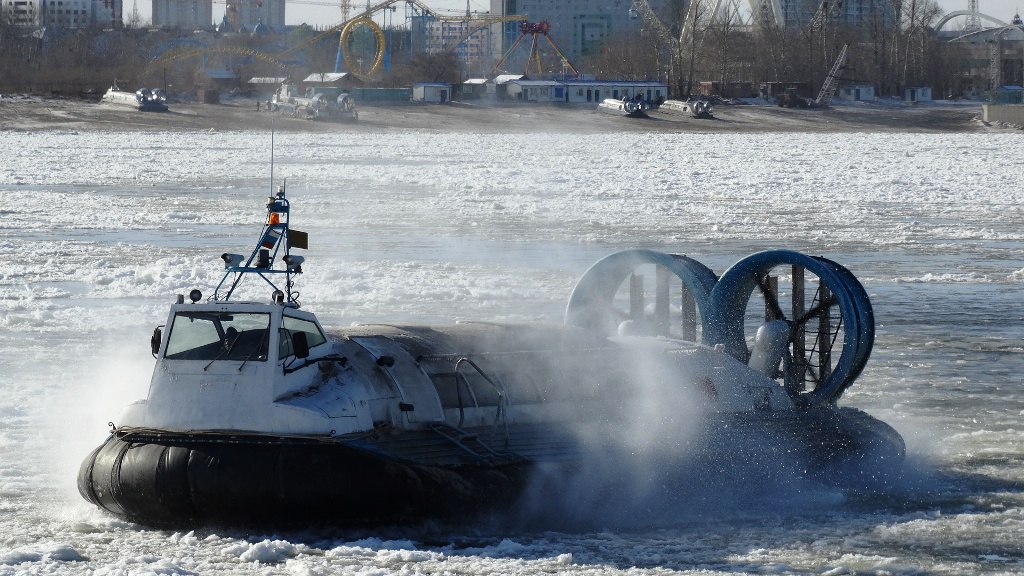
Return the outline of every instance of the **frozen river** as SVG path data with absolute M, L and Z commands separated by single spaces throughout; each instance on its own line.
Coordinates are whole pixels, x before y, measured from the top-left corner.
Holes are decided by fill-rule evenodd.
M 861 493 L 816 486 L 765 497 L 748 484 L 725 496 L 678 503 L 667 513 L 621 499 L 622 513 L 520 527 L 501 522 L 255 533 L 213 527 L 186 534 L 142 528 L 104 514 L 79 498 L 74 481 L 81 458 L 102 440 L 121 406 L 146 394 L 152 363 L 147 342 L 175 296 L 196 287 L 210 293 L 222 271 L 221 252 L 246 252 L 260 223 L 269 186 L 269 135 L 250 133 L 142 133 L 5 132 L 0 184 L 0 574 L 130 575 L 243 574 L 787 574 L 1011 574 L 1024 572 L 1024 175 L 1019 162 L 1021 137 L 1013 134 L 852 134 L 633 135 L 354 134 L 276 135 L 275 177 L 287 180 L 294 227 L 311 233 L 300 298 L 327 326 L 362 321 L 559 320 L 576 279 L 596 260 L 621 248 L 644 247 L 690 255 L 720 273 L 737 260 L 763 248 L 787 248 L 823 255 L 846 265 L 863 281 L 874 302 L 878 333 L 872 361 L 840 403 L 861 408 L 895 426 L 908 441 L 908 461 L 902 478 L 888 489 Z

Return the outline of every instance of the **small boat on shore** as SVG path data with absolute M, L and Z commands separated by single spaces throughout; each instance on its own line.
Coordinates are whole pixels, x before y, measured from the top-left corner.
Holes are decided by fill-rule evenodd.
M 190 526 L 211 523 L 284 523 L 318 521 L 341 525 L 429 517 L 444 517 L 514 507 L 540 472 L 547 482 L 580 473 L 590 460 L 604 468 L 637 418 L 679 423 L 658 431 L 691 468 L 728 461 L 794 462 L 793 468 L 829 482 L 902 461 L 904 441 L 891 427 L 861 411 L 835 405 L 866 363 L 875 333 L 867 292 L 847 269 L 829 260 L 778 249 L 745 257 L 720 277 L 692 258 L 643 249 L 624 250 L 601 259 L 584 274 L 570 296 L 563 323 L 463 322 L 449 325 L 371 324 L 325 329 L 313 313 L 300 308 L 294 284 L 306 261 L 293 251 L 307 247 L 307 235 L 290 227 L 291 205 L 282 187 L 268 202 L 264 226 L 250 255 L 223 253 L 224 276 L 207 301 L 198 289 L 172 303 L 166 322 L 154 331 L 150 349 L 156 361 L 147 397 L 123 408 L 106 441 L 83 460 L 77 486 L 85 499 L 117 516 L 152 526 Z M 818 279 L 809 301 L 782 307 L 772 271 Z M 764 296 L 769 313 L 749 339 L 748 301 L 755 292 Z M 267 290 L 267 301 L 240 301 L 234 296 L 246 279 Z M 645 305 L 641 271 L 654 270 L 654 303 Z
M 101 102 L 130 106 L 141 111 L 167 111 L 168 107 L 166 103 L 166 98 L 161 89 L 155 89 L 141 88 L 135 92 L 126 91 L 118 88 L 115 83 L 102 97 Z

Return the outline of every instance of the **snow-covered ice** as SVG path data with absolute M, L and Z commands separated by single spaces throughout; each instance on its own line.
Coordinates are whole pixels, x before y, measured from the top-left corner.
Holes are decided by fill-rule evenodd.
M 277 134 L 274 176 L 287 182 L 294 226 L 311 234 L 300 300 L 328 325 L 360 321 L 559 320 L 574 282 L 592 262 L 618 249 L 641 246 L 690 255 L 719 272 L 750 252 L 775 247 L 821 254 L 845 264 L 864 282 L 874 302 L 878 333 L 874 354 L 861 378 L 842 400 L 893 424 L 908 440 L 909 460 L 902 480 L 886 490 L 861 492 L 802 486 L 777 502 L 760 501 L 747 485 L 727 497 L 683 504 L 670 515 L 639 507 L 582 522 L 518 525 L 491 518 L 469 525 L 426 524 L 355 529 L 323 528 L 262 533 L 208 527 L 185 533 L 147 529 L 109 517 L 80 499 L 75 486 L 78 463 L 103 438 L 121 406 L 145 395 L 152 363 L 147 340 L 175 295 L 197 287 L 208 293 L 221 277 L 220 253 L 248 249 L 269 191 L 269 136 L 255 133 L 106 133 L 4 132 L 5 152 L 0 164 L 0 374 L 0 575 L 376 574 L 1009 574 L 1024 571 L 1024 394 L 1024 312 L 1020 297 L 1024 282 L 1024 183 L 1015 134 L 672 134 L 502 135 L 469 133 Z

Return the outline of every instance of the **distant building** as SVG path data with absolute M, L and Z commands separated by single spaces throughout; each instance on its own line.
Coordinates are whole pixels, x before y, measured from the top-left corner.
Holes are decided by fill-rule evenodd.
M 705 96 L 720 96 L 726 98 L 748 98 L 754 96 L 755 92 L 752 83 L 747 81 L 736 81 L 723 83 L 716 81 L 702 81 L 698 87 L 698 94 Z
M 867 84 L 859 84 L 840 87 L 838 91 L 838 96 L 844 99 L 854 101 L 870 101 L 875 99 L 875 90 L 873 85 Z
M 419 46 L 412 46 L 414 50 L 429 54 L 452 50 L 460 61 L 464 62 L 469 72 L 487 74 L 500 54 L 494 54 L 494 45 L 491 40 L 492 28 L 479 20 L 439 20 L 428 14 L 412 17 L 412 37 L 423 43 Z
M 842 26 L 862 29 L 872 25 L 888 28 L 896 25 L 896 14 L 892 4 L 887 0 L 854 0 L 836 1 L 825 4 L 816 1 L 798 0 L 777 0 L 781 14 L 777 14 L 775 18 L 777 25 L 790 29 L 797 29 L 809 26 L 817 14 L 828 23 Z M 827 11 L 823 15 L 817 12 L 823 8 Z
M 924 87 L 919 86 L 915 87 L 906 87 L 904 90 L 904 100 L 911 102 L 917 102 L 932 101 L 933 99 L 931 87 Z
M 565 102 L 566 87 L 560 82 L 547 80 L 511 80 L 507 86 L 507 97 L 514 98 L 526 102 Z
M 413 84 L 412 91 L 412 100 L 417 102 L 440 103 L 446 103 L 450 101 L 452 88 L 450 84 L 438 82 L 422 82 Z
M 122 0 L 0 0 L 0 18 L 8 19 L 15 26 L 39 27 L 82 28 L 91 26 L 112 27 L 122 26 Z
M 285 0 L 226 0 L 223 14 L 217 14 L 216 31 L 224 33 L 250 33 L 266 29 L 279 30 L 285 26 Z M 212 0 L 153 0 L 153 26 L 195 30 L 211 28 L 215 23 L 212 5 Z
M 661 82 L 645 81 L 606 81 L 578 80 L 561 82 L 566 88 L 566 102 L 579 103 L 593 102 L 598 103 L 607 98 L 618 99 L 634 96 L 640 92 L 646 100 L 653 102 L 664 101 L 667 97 L 667 85 Z
M 530 22 L 548 21 L 551 26 L 549 36 L 570 61 L 577 61 L 583 56 L 600 51 L 615 34 L 622 32 L 633 32 L 639 29 L 641 22 L 631 0 L 561 0 L 556 2 L 551 0 L 491 0 L 490 13 L 496 15 L 525 15 Z M 503 54 L 520 35 L 517 21 L 502 26 L 505 31 L 500 41 Z M 658 5 L 657 0 L 653 0 L 651 4 Z
M 312 73 L 302 80 L 301 85 L 306 89 L 326 88 L 327 87 L 344 89 L 359 86 L 363 86 L 364 82 L 352 74 L 343 72 L 330 72 L 328 73 Z
M 230 90 L 239 87 L 239 79 L 236 73 L 229 70 L 223 69 L 208 68 L 204 67 L 196 71 L 194 75 L 194 81 L 197 86 L 205 89 Z
M 945 97 L 977 97 L 990 90 L 995 90 L 1002 85 L 1024 85 L 1024 30 L 1018 25 L 985 29 L 958 36 L 955 41 L 967 51 L 967 70 L 956 87 L 952 87 Z M 1015 15 L 1013 21 L 1020 20 L 1019 16 Z
M 275 30 L 285 25 L 285 0 L 226 0 L 225 9 L 225 16 L 231 27 L 233 32 L 246 33 L 251 32 L 261 23 Z
M 470 78 L 462 83 L 461 94 L 462 99 L 467 100 L 476 100 L 493 98 L 495 94 L 494 89 L 494 84 L 489 82 L 486 78 Z
M 252 77 L 245 83 L 248 87 L 249 91 L 262 95 L 271 95 L 275 93 L 281 85 L 288 81 L 288 77 Z
M 177 28 L 188 30 L 209 29 L 213 23 L 212 0 L 152 0 L 152 23 L 153 27 L 170 28 Z
M 772 81 L 760 83 L 759 94 L 762 98 L 771 99 L 786 94 L 788 90 L 794 89 L 797 95 L 807 98 L 812 97 L 810 84 L 807 82 L 783 82 Z
M 639 81 L 615 81 L 571 80 L 563 81 L 518 79 L 508 81 L 506 85 L 505 97 L 529 102 L 599 103 L 605 99 L 621 99 L 641 94 L 647 101 L 660 102 L 667 98 L 667 86 L 661 82 Z

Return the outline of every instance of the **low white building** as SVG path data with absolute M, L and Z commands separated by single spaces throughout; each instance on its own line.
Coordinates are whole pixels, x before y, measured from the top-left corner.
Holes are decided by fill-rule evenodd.
M 638 93 L 642 94 L 645 100 L 652 102 L 664 101 L 667 97 L 667 85 L 658 82 L 644 81 L 598 81 L 588 80 L 566 81 L 520 79 L 507 82 L 507 96 L 524 101 L 542 102 L 598 103 L 607 98 L 618 99 L 633 97 Z
M 659 82 L 647 81 L 582 81 L 567 81 L 563 83 L 566 87 L 566 102 L 581 103 L 599 103 L 605 99 L 620 99 L 628 97 L 633 97 L 639 92 L 643 94 L 645 100 L 652 102 L 664 101 L 668 95 L 667 85 Z
M 909 102 L 918 102 L 931 101 L 933 100 L 931 87 L 906 87 L 904 91 L 904 99 Z
M 512 98 L 526 102 L 565 102 L 565 86 L 561 83 L 557 81 L 545 80 L 528 80 L 523 79 L 506 82 L 507 98 Z
M 413 84 L 412 91 L 412 100 L 417 102 L 438 103 L 448 103 L 451 99 L 451 84 L 439 82 L 421 82 Z
M 838 92 L 838 96 L 846 100 L 855 101 L 871 101 L 875 99 L 875 93 L 874 86 L 869 84 L 859 84 L 840 87 Z
M 462 84 L 461 95 L 463 99 L 476 100 L 495 99 L 495 88 L 494 84 L 489 83 L 486 78 L 471 78 L 466 80 Z

